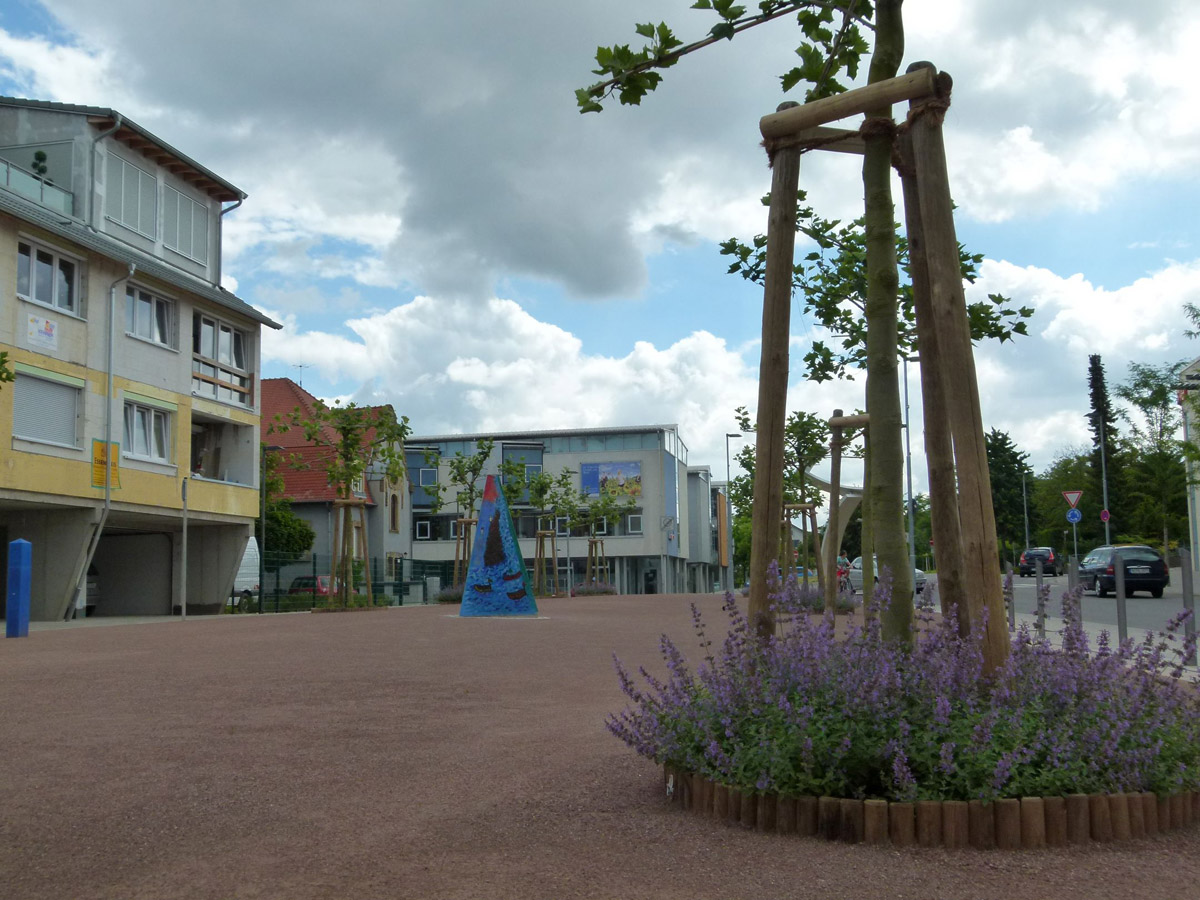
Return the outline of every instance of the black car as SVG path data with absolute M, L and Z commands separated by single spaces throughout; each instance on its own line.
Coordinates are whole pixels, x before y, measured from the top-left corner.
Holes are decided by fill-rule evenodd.
M 1022 554 L 1019 561 L 1019 573 L 1021 577 L 1036 575 L 1036 564 L 1038 559 L 1042 559 L 1042 572 L 1048 576 L 1056 576 L 1062 574 L 1062 562 L 1050 547 L 1036 547 L 1027 549 Z
M 1130 596 L 1136 591 L 1146 591 L 1156 598 L 1162 598 L 1165 587 L 1170 583 L 1168 566 L 1159 552 L 1145 545 L 1101 546 L 1091 551 L 1080 564 L 1080 581 L 1084 587 L 1095 591 L 1098 597 L 1104 597 L 1115 590 L 1115 569 L 1117 553 L 1122 557 L 1124 570 L 1125 596 Z

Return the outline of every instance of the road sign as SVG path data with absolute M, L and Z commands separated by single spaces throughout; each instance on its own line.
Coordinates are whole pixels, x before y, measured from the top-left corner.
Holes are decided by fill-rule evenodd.
M 1108 522 L 1110 519 L 1110 514 L 1109 510 L 1105 509 L 1100 512 L 1100 518 L 1102 522 Z
M 1063 491 L 1062 494 L 1069 504 L 1070 508 L 1075 509 L 1082 495 L 1083 491 Z
M 1068 522 L 1075 524 L 1081 521 L 1082 517 L 1081 511 L 1075 508 L 1073 508 L 1067 511 L 1066 517 Z

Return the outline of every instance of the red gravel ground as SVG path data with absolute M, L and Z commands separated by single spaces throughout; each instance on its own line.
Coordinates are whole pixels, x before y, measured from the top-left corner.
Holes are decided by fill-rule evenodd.
M 322 898 L 842 898 L 1192 898 L 1200 896 L 1200 829 L 1122 845 L 1022 853 L 880 849 L 750 833 L 676 810 L 660 795 L 661 774 L 604 731 L 604 714 L 623 705 L 610 659 L 614 651 L 630 664 L 657 664 L 657 636 L 665 631 L 691 645 L 687 598 L 662 596 L 542 601 L 543 619 L 461 619 L 436 606 L 329 615 L 252 616 L 34 632 L 28 639 L 0 641 L 0 895 L 8 900 Z M 713 625 L 720 623 L 717 597 L 699 597 Z

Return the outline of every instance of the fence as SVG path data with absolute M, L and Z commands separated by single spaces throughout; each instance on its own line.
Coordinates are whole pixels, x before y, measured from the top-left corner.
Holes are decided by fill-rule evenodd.
M 242 612 L 266 613 L 308 611 L 337 603 L 331 572 L 331 557 L 327 554 L 310 554 L 298 559 L 289 554 L 268 553 L 263 554 L 264 581 L 260 595 L 249 600 L 230 604 L 230 609 Z M 438 587 L 450 585 L 453 574 L 453 562 L 394 559 L 391 573 L 384 559 L 374 558 L 368 561 L 355 560 L 351 604 L 361 606 L 392 606 L 432 603 Z M 366 596 L 367 564 L 369 563 L 371 594 Z

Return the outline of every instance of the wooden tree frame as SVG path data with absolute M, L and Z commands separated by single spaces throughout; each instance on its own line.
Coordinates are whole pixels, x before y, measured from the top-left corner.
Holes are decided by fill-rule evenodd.
M 789 358 L 790 315 L 800 154 L 814 148 L 854 154 L 863 152 L 864 142 L 859 132 L 823 127 L 843 118 L 909 100 L 909 120 L 900 127 L 895 157 L 902 177 L 915 300 L 935 542 L 939 549 L 939 584 L 944 603 L 957 609 L 960 635 L 981 627 L 985 670 L 1001 665 L 1007 653 L 1007 637 L 983 426 L 946 167 L 941 123 L 949 106 L 952 80 L 928 63 L 914 63 L 904 75 L 803 105 L 786 103 L 760 121 L 760 130 L 773 168 L 765 279 L 752 528 L 754 534 L 771 535 L 782 516 L 782 467 Z M 750 620 L 758 633 L 767 637 L 775 630 L 765 581 L 775 541 L 754 541 L 751 558 Z M 832 573 L 837 544 L 826 541 L 825 572 Z M 832 578 L 825 579 L 827 605 Z

